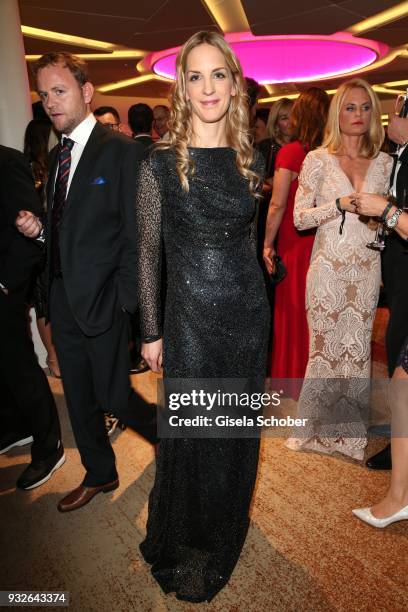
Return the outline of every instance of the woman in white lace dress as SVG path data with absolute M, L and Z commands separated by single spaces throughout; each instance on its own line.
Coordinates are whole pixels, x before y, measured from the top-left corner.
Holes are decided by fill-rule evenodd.
M 384 137 L 378 99 L 368 83 L 358 78 L 340 85 L 331 103 L 325 137 L 322 147 L 309 153 L 306 157 L 301 171 L 294 211 L 294 223 L 299 230 L 318 227 L 307 277 L 306 302 L 310 340 L 308 365 L 298 407 L 298 416 L 309 419 L 306 428 L 287 441 L 287 447 L 293 450 L 310 449 L 328 453 L 339 452 L 357 459 L 362 459 L 367 441 L 364 420 L 369 406 L 370 348 L 373 322 L 377 305 L 380 283 L 380 252 L 366 247 L 374 240 L 376 223 L 358 215 L 353 194 L 361 191 L 380 194 L 387 193 L 393 158 L 379 151 Z

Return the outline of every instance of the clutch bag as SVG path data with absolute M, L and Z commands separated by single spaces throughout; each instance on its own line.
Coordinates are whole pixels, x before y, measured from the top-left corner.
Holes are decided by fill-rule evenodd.
M 282 281 L 287 275 L 287 271 L 285 266 L 280 256 L 275 254 L 273 258 L 275 264 L 274 268 L 274 272 L 270 276 L 271 285 L 275 285 Z

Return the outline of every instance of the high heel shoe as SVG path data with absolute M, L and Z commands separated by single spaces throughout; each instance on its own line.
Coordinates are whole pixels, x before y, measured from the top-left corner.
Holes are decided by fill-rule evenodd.
M 385 518 L 377 518 L 372 515 L 370 508 L 353 509 L 351 512 L 361 520 L 372 526 L 379 528 L 384 528 L 393 523 L 404 520 L 408 520 L 408 506 L 402 507 L 402 509 L 390 516 Z
M 60 379 L 61 378 L 61 374 L 56 372 L 55 367 L 56 365 L 59 369 L 58 360 L 47 357 L 46 359 L 46 363 L 49 371 L 49 375 L 58 379 Z M 50 364 L 54 364 L 54 368 L 52 365 Z
M 296 452 L 301 451 L 306 439 L 291 437 L 284 442 L 284 447 L 289 450 Z

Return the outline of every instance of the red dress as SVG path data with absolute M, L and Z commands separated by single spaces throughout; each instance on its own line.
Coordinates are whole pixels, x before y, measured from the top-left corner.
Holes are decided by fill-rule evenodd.
M 305 303 L 306 277 L 309 265 L 316 229 L 300 232 L 294 227 L 293 214 L 295 197 L 298 186 L 298 177 L 291 182 L 286 209 L 278 233 L 276 250 L 282 259 L 287 271 L 285 279 L 276 285 L 272 347 L 271 378 L 304 378 L 309 352 L 309 342 Z M 277 155 L 275 169 L 284 168 L 299 174 L 300 169 L 307 152 L 298 140 L 282 147 Z

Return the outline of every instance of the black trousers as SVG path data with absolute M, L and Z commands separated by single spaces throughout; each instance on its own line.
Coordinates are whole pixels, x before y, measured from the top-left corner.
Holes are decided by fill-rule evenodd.
M 0 413 L 2 420 L 2 433 L 15 433 L 23 437 L 33 435 L 33 442 L 31 452 L 33 461 L 45 459 L 55 451 L 61 438 L 59 419 L 54 399 L 45 374 L 38 363 L 29 331 L 27 308 L 25 301 L 26 293 L 25 289 L 21 289 L 18 293 L 7 296 L 0 290 L 0 407 Z
M 140 317 L 139 310 L 138 310 L 130 316 L 130 339 L 132 343 L 130 352 L 130 356 L 134 363 L 136 364 L 140 361 L 141 357 L 141 348 L 140 325 Z
M 107 483 L 117 478 L 114 453 L 105 430 L 103 412 L 112 413 L 152 443 L 156 443 L 156 411 L 131 389 L 129 374 L 128 329 L 128 315 L 119 309 L 111 328 L 98 336 L 89 337 L 82 332 L 74 317 L 69 304 L 62 279 L 56 278 L 52 283 L 50 297 L 50 313 L 52 330 L 60 367 L 66 400 L 77 445 L 86 473 L 83 483 L 86 486 L 96 486 Z
M 383 276 L 387 299 L 390 311 L 390 317 L 386 335 L 386 344 L 389 375 L 392 376 L 400 352 L 405 339 L 408 335 L 408 241 L 405 241 L 396 234 L 392 234 L 387 238 L 386 247 L 383 252 Z

